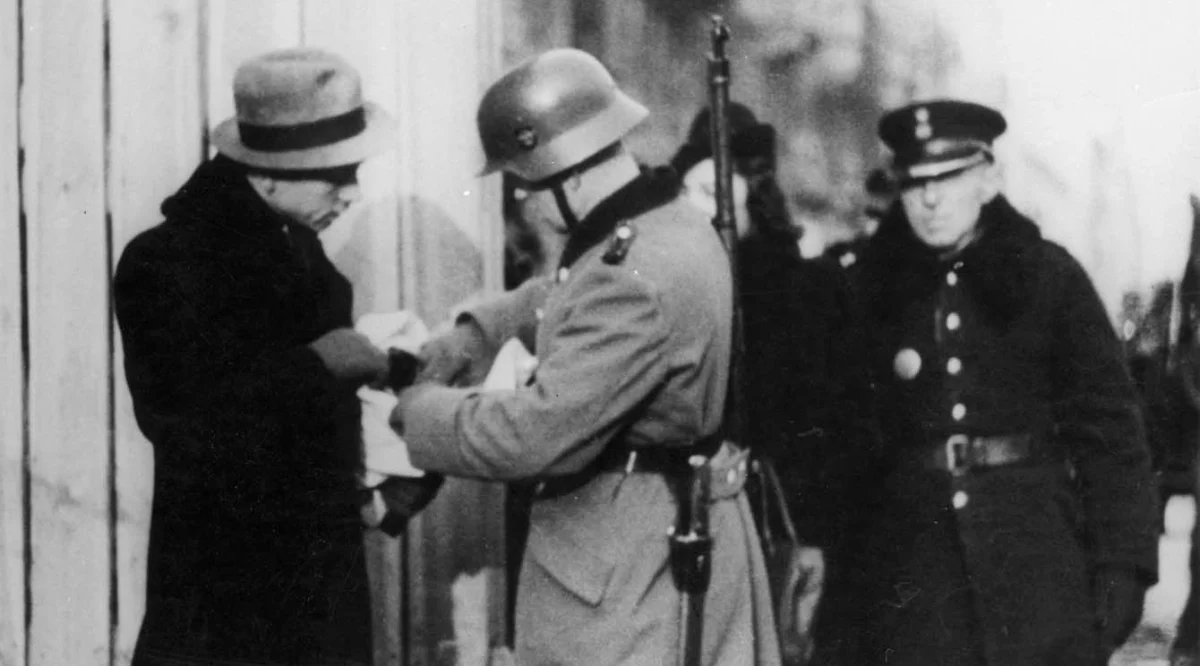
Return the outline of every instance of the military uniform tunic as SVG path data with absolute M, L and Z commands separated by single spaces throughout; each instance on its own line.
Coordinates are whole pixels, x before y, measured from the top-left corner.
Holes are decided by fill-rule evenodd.
M 731 332 L 731 279 L 723 247 L 707 220 L 645 176 L 612 195 L 582 221 L 565 252 L 563 266 L 551 280 L 534 280 L 498 299 L 470 310 L 493 348 L 514 335 L 533 345 L 540 363 L 529 387 L 495 392 L 421 384 L 401 393 L 392 423 L 402 430 L 415 465 L 455 475 L 503 480 L 532 479 L 560 485 L 564 476 L 578 479 L 565 490 L 534 498 L 517 599 L 516 644 L 521 664 L 674 664 L 681 603 L 669 571 L 667 529 L 673 522 L 677 507 L 664 475 L 598 468 L 598 458 L 609 448 L 683 447 L 718 431 L 726 392 Z M 744 494 L 714 502 L 711 521 L 716 543 L 704 631 L 704 665 L 778 664 L 764 565 Z M 634 238 L 612 256 L 609 242 L 586 237 L 618 221 Z

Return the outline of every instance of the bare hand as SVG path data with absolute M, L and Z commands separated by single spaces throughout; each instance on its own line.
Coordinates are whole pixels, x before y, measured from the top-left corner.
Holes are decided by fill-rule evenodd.
M 417 382 L 430 382 L 451 386 L 467 386 L 479 384 L 485 379 L 493 359 L 488 352 L 483 332 L 475 322 L 468 319 L 457 324 L 449 331 L 426 342 L 422 347 L 419 355 L 423 363 L 423 368 L 417 378 Z

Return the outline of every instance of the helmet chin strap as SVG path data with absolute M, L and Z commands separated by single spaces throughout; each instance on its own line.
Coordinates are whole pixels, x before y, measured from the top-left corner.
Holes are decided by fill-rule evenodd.
M 580 221 L 571 208 L 564 189 L 563 184 L 566 180 L 560 180 L 551 186 L 551 188 L 557 207 L 567 228 L 568 233 L 572 233 L 578 228 Z

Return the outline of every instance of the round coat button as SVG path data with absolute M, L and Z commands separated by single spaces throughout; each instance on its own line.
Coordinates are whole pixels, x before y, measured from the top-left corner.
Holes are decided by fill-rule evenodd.
M 897 377 L 904 380 L 911 380 L 919 374 L 921 368 L 922 360 L 917 351 L 911 348 L 904 348 L 899 351 L 894 358 L 893 365 L 893 370 Z
M 956 357 L 951 357 L 947 363 L 947 372 L 951 375 L 958 375 L 962 369 L 962 361 Z
M 962 509 L 969 503 L 969 497 L 967 493 L 963 491 L 958 491 L 953 494 L 952 500 L 953 506 L 957 509 Z
M 951 287 L 955 286 L 958 282 L 958 275 L 953 271 L 949 271 L 946 276 L 946 283 Z
M 568 279 L 570 274 L 569 270 L 565 267 L 558 268 L 557 276 L 557 280 L 559 283 L 564 282 Z
M 961 325 L 961 321 L 960 316 L 956 313 L 950 313 L 946 319 L 946 326 L 948 330 L 953 331 L 957 330 Z
M 966 413 L 966 408 L 964 404 L 958 403 L 953 406 L 951 412 L 952 418 L 956 421 L 961 421 L 965 417 Z

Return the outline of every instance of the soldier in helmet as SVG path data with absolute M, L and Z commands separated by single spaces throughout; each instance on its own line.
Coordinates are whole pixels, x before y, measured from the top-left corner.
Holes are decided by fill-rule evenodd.
M 555 272 L 460 314 L 453 329 L 421 350 L 425 364 L 414 385 L 400 392 L 391 423 L 406 438 L 415 465 L 459 476 L 535 482 L 528 539 L 520 572 L 515 628 L 518 659 L 522 664 L 674 664 L 678 656 L 682 598 L 672 579 L 666 530 L 676 519 L 675 485 L 687 471 L 689 456 L 708 455 L 713 497 L 709 510 L 715 545 L 704 619 L 701 663 L 711 665 L 775 664 L 778 658 L 763 561 L 744 492 L 745 455 L 716 438 L 726 393 L 731 341 L 731 280 L 726 253 L 708 219 L 678 197 L 677 182 L 643 174 L 621 141 L 649 112 L 619 90 L 607 70 L 593 57 L 576 49 L 551 50 L 515 68 L 491 86 L 478 108 L 478 128 L 487 159 L 484 174 L 503 170 L 520 180 L 532 205 L 568 239 Z M 514 390 L 485 391 L 449 385 L 470 382 L 486 370 L 500 344 L 514 336 L 535 352 L 540 363 L 527 386 Z
M 860 612 L 844 645 L 857 652 L 845 664 L 1030 666 L 1091 666 L 1104 663 L 1139 622 L 1145 588 L 1157 579 L 1157 533 L 1154 488 L 1135 389 L 1123 365 L 1121 346 L 1086 271 L 1061 247 L 1043 238 L 1036 224 L 1013 208 L 1003 195 L 991 145 L 1007 125 L 996 110 L 965 101 L 941 100 L 913 104 L 884 115 L 878 132 L 892 152 L 898 196 L 863 255 L 858 277 L 869 321 L 885 446 L 879 459 L 862 463 L 879 474 L 866 488 L 865 512 L 857 533 L 855 599 Z

